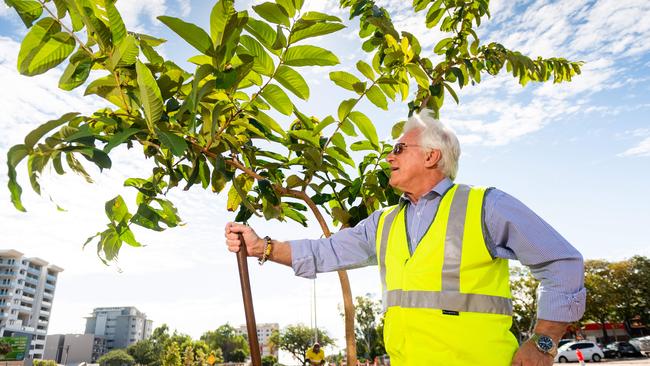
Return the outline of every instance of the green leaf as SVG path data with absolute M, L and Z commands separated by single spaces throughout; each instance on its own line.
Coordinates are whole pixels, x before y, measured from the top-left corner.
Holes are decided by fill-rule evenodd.
M 43 6 L 37 1 L 33 0 L 5 0 L 5 2 L 9 7 L 13 7 L 16 11 L 27 28 L 31 27 L 33 22 L 39 18 L 42 14 L 43 10 Z
M 304 100 L 308 100 L 310 92 L 308 85 L 303 77 L 298 72 L 291 68 L 282 64 L 278 69 L 274 77 L 280 84 L 300 98 Z
M 110 158 L 104 151 L 94 148 L 87 148 L 78 151 L 88 160 L 91 161 L 100 168 L 100 170 L 106 169 L 110 169 L 112 165 Z
M 310 11 L 302 15 L 301 19 L 309 21 L 332 21 L 341 22 L 342 20 L 338 17 L 323 13 L 314 11 Z
M 326 153 L 331 156 L 338 161 L 345 163 L 352 167 L 356 167 L 356 164 L 354 160 L 350 158 L 347 154 L 344 153 L 344 151 L 334 147 L 330 147 L 326 149 Z
M 451 86 L 447 83 L 442 82 L 444 83 L 443 84 L 448 91 L 449 93 L 453 98 L 458 105 L 459 103 L 459 99 L 456 93 Z
M 330 66 L 338 64 L 339 62 L 338 58 L 331 52 L 325 49 L 319 47 L 307 45 L 300 46 L 295 46 L 291 47 L 286 51 L 284 59 L 284 64 L 291 66 L 312 66 L 316 65 L 321 66 Z
M 127 35 L 127 31 L 124 23 L 115 5 L 115 1 L 104 1 L 106 9 L 106 13 L 108 17 L 108 24 L 112 34 L 112 42 L 116 45 L 120 43 Z
M 214 52 L 212 41 L 209 35 L 201 28 L 191 23 L 189 23 L 177 18 L 166 16 L 159 16 L 157 18 L 187 42 L 202 53 L 208 55 L 212 55 Z
M 366 95 L 370 101 L 378 107 L 384 110 L 388 110 L 388 105 L 387 100 L 385 95 L 377 85 L 373 85 L 367 92 Z
M 399 138 L 402 134 L 403 128 L 406 122 L 407 121 L 401 121 L 394 124 L 391 131 L 391 136 L 394 140 L 395 139 Z
M 444 14 L 446 9 L 445 7 L 441 7 L 442 3 L 442 0 L 436 0 L 433 4 L 429 9 L 426 18 L 426 26 L 429 28 L 436 26 Z
M 244 203 L 245 205 L 250 206 L 250 204 L 247 200 L 246 196 L 251 189 L 254 182 L 252 178 L 245 174 L 241 174 L 232 180 L 232 185 L 228 193 L 227 210 L 233 212 L 238 208 L 240 204 Z M 256 210 L 251 206 L 249 209 L 252 211 Z
M 351 91 L 355 91 L 354 84 L 361 82 L 356 76 L 348 72 L 344 71 L 336 71 L 334 72 L 330 72 L 329 76 L 332 81 L 337 85 L 343 88 Z
M 112 70 L 119 66 L 129 66 L 134 64 L 138 55 L 139 55 L 139 50 L 137 40 L 131 35 L 129 35 L 121 41 L 114 49 L 112 54 L 110 57 L 108 65 L 109 69 Z
M 246 53 L 250 55 L 256 57 L 253 66 L 253 70 L 263 75 L 267 76 L 271 76 L 275 70 L 275 66 L 273 61 L 271 57 L 269 56 L 260 43 L 256 41 L 253 37 L 246 35 L 242 35 L 240 38 L 240 42 L 242 46 L 246 48 Z
M 362 113 L 357 111 L 351 111 L 348 117 L 351 121 L 356 125 L 361 132 L 372 144 L 374 146 L 378 148 L 379 146 L 378 136 L 375 127 L 369 118 Z
M 256 6 L 253 6 L 253 10 L 259 15 L 266 20 L 272 23 L 277 24 L 281 24 L 287 27 L 291 26 L 290 25 L 288 15 L 285 9 L 279 5 L 274 3 L 266 2 Z
M 259 122 L 266 127 L 276 132 L 282 136 L 286 138 L 286 133 L 284 129 L 272 118 L 263 112 L 258 110 L 258 112 L 244 111 L 249 114 Z
M 439 41 L 434 48 L 434 52 L 437 54 L 441 54 L 445 53 L 448 46 L 452 44 L 454 40 L 454 38 L 450 37 L 449 38 L 445 38 Z
M 252 35 L 262 44 L 268 49 L 277 54 L 277 51 L 273 50 L 273 45 L 276 39 L 277 35 L 273 28 L 266 23 L 250 17 L 245 27 L 246 31 L 247 31 Z
M 58 119 L 49 121 L 45 123 L 28 133 L 24 140 L 24 147 L 30 151 L 37 142 L 46 134 L 56 128 L 68 122 L 78 115 L 80 114 L 76 112 L 72 112 L 65 114 Z
M 24 212 L 26 211 L 21 201 L 22 188 L 20 186 L 17 181 L 16 172 L 15 167 L 28 155 L 28 149 L 23 145 L 15 145 L 8 150 L 7 157 L 8 174 L 9 178 L 8 185 L 11 195 L 11 201 L 16 209 Z
M 182 156 L 188 147 L 186 142 L 184 138 L 173 133 L 160 130 L 157 130 L 157 134 L 160 141 L 162 145 L 170 149 L 173 155 L 178 156 Z
M 149 68 L 139 61 L 136 61 L 137 82 L 140 93 L 140 99 L 147 123 L 150 133 L 154 134 L 154 126 L 159 121 L 162 114 L 163 106 L 163 102 L 159 88 Z
M 279 4 L 285 11 L 290 18 L 293 18 L 296 12 L 296 8 L 293 2 L 293 0 L 276 0 L 277 4 Z
M 288 131 L 289 135 L 293 137 L 307 142 L 316 147 L 319 147 L 319 141 L 318 136 L 313 134 L 313 132 L 304 130 L 292 130 Z
M 413 64 L 407 64 L 406 67 L 409 73 L 416 81 L 418 85 L 425 89 L 427 89 L 429 84 L 429 79 L 426 74 L 419 65 Z
M 131 217 L 126 204 L 122 197 L 118 195 L 114 199 L 110 200 L 105 203 L 105 212 L 107 217 L 116 225 L 130 219 Z
M 264 100 L 281 113 L 286 115 L 290 115 L 293 111 L 294 107 L 290 99 L 284 91 L 278 86 L 274 84 L 268 84 L 262 91 L 260 95 L 264 98 Z
M 39 21 L 32 27 L 23 40 L 18 57 L 18 69 L 21 74 L 28 76 L 32 76 L 41 74 L 63 62 L 73 51 L 75 47 L 75 41 L 68 33 L 60 32 L 60 26 L 53 18 L 44 18 Z
M 234 0 L 218 0 L 212 9 L 210 16 L 210 32 L 214 45 L 218 47 L 222 44 L 223 37 L 226 30 L 226 26 L 229 20 L 235 12 L 234 5 Z
M 365 62 L 361 60 L 357 62 L 356 66 L 359 71 L 367 78 L 371 80 L 374 80 L 375 76 L 371 66 Z
M 295 43 L 303 39 L 320 36 L 323 35 L 333 33 L 342 29 L 345 28 L 345 25 L 338 23 L 316 23 L 308 27 L 292 32 L 289 38 L 290 43 Z
M 85 51 L 79 51 L 70 58 L 70 62 L 59 79 L 59 88 L 63 90 L 69 91 L 83 84 L 87 80 L 94 61 L 89 57 Z
M 327 117 L 320 121 L 316 126 L 313 131 L 314 134 L 319 134 L 323 129 L 332 124 L 336 122 L 336 120 L 331 116 L 327 116 Z
M 307 219 L 304 215 L 299 212 L 284 205 L 284 202 L 282 206 L 282 211 L 285 216 L 299 223 L 305 227 L 308 227 L 307 223 Z
M 341 102 L 338 108 L 338 115 L 339 121 L 343 122 L 346 118 L 352 109 L 356 104 L 357 103 L 357 99 L 348 99 Z

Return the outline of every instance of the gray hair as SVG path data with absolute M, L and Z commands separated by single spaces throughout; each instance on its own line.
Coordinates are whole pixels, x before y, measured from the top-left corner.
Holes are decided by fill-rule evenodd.
M 427 110 L 423 110 L 420 114 L 415 114 L 408 119 L 403 128 L 403 133 L 407 133 L 411 130 L 416 129 L 420 130 L 419 139 L 419 143 L 423 148 L 430 149 L 437 149 L 441 151 L 441 159 L 438 165 L 443 174 L 453 181 L 457 175 L 458 167 L 458 163 L 461 151 L 458 139 L 453 131 L 432 116 L 431 111 Z

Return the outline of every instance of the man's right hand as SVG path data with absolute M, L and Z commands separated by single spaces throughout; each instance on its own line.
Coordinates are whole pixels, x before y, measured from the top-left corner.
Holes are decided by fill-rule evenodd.
M 242 244 L 239 238 L 239 234 L 241 233 L 245 242 L 248 256 L 251 256 L 260 258 L 264 251 L 265 242 L 264 239 L 260 238 L 251 227 L 238 223 L 230 222 L 225 225 L 225 231 L 226 243 L 229 251 L 236 253 L 240 250 Z

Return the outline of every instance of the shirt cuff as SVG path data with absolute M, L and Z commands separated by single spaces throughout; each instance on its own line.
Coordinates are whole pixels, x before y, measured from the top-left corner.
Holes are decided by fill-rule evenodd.
M 310 240 L 297 240 L 288 242 L 291 248 L 292 264 L 292 268 L 296 276 L 312 279 L 316 277 L 316 268 L 315 259 L 310 248 Z
M 550 291 L 546 291 L 540 287 L 538 294 L 538 310 L 537 315 L 538 319 L 561 322 L 566 322 L 570 323 L 580 320 L 585 311 L 586 297 L 586 289 L 582 288 L 578 292 L 570 294 Z

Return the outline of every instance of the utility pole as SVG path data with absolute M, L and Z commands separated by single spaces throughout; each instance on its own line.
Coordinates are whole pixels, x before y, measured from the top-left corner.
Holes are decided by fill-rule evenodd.
M 70 345 L 66 345 L 68 346 L 65 346 L 65 352 L 66 350 L 65 357 L 63 364 L 66 365 L 67 363 L 68 356 L 69 352 Z

